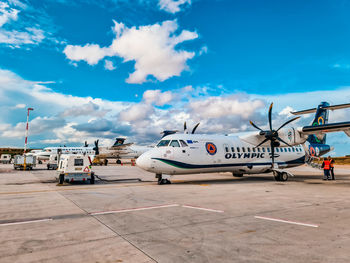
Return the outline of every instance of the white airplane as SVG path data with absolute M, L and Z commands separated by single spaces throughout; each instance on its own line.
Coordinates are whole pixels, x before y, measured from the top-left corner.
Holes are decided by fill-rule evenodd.
M 84 147 L 68 147 L 64 146 L 56 147 L 47 147 L 40 151 L 33 152 L 32 156 L 33 155 L 36 156 L 38 161 L 49 160 L 51 155 L 57 155 L 59 152 L 63 154 L 80 154 L 95 155 L 95 147 L 89 147 L 86 141 Z
M 153 147 L 147 146 L 132 145 L 134 144 L 132 143 L 123 143 L 125 142 L 125 138 L 116 138 L 116 141 L 113 146 L 109 147 L 99 147 L 98 145 L 98 141 L 99 140 L 95 141 L 95 147 L 94 147 L 96 154 L 97 155 L 101 158 L 113 158 L 117 159 L 116 163 L 120 164 L 121 162 L 120 158 L 121 159 L 135 159 L 139 157 L 139 156 L 152 148 Z
M 326 144 L 326 133 L 331 132 L 344 131 L 350 138 L 350 122 L 328 124 L 328 111 L 350 107 L 350 103 L 346 104 L 330 106 L 327 102 L 323 102 L 316 108 L 292 113 L 296 115 L 316 113 L 315 118 L 311 126 L 297 127 L 284 127 L 300 117 L 296 117 L 288 121 L 275 130 L 272 126 L 272 103 L 268 111 L 269 129 L 264 131 L 250 121 L 250 124 L 260 131 L 252 132 L 245 135 L 216 135 L 194 134 L 173 134 L 163 137 L 155 148 L 143 154 L 136 160 L 136 164 L 144 170 L 155 173 L 159 184 L 170 183 L 171 175 L 218 172 L 231 172 L 235 176 L 240 177 L 244 174 L 256 174 L 273 172 L 276 181 L 287 181 L 291 173 L 282 169 L 303 165 L 313 156 L 320 156 L 330 151 L 331 147 Z

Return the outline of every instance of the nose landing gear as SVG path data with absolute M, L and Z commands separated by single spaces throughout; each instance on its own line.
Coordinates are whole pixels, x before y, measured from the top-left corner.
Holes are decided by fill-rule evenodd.
M 279 171 L 273 171 L 274 177 L 276 181 L 287 181 L 289 177 L 288 173 L 287 172 Z
M 169 184 L 171 184 L 170 177 L 169 175 L 156 174 L 156 176 L 154 177 L 158 178 L 158 185 Z

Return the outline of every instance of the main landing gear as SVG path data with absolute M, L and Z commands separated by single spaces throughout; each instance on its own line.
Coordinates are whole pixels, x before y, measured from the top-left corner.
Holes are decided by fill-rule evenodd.
M 158 185 L 169 184 L 171 184 L 170 177 L 169 175 L 156 174 L 156 176 L 154 177 L 158 178 Z
M 288 173 L 287 172 L 273 171 L 274 177 L 276 181 L 287 181 L 289 177 Z

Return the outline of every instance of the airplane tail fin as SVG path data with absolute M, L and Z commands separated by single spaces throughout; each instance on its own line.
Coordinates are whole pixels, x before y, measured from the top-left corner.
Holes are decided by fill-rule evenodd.
M 113 146 L 119 146 L 124 144 L 125 138 L 116 138 L 116 140 Z
M 329 109 L 328 107 L 330 106 L 328 102 L 321 102 L 318 106 L 316 110 L 316 113 L 314 119 L 312 123 L 312 126 L 316 126 L 326 124 L 328 123 Z M 319 138 L 314 135 L 309 135 L 307 140 L 310 144 L 314 145 L 321 144 L 326 144 L 326 135 L 325 135 L 321 138 Z

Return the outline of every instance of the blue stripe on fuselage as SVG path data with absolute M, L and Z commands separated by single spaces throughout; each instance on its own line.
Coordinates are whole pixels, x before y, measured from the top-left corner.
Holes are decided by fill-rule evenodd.
M 161 161 L 165 163 L 179 168 L 186 169 L 192 169 L 213 168 L 228 167 L 247 166 L 247 165 L 258 166 L 271 165 L 271 162 L 251 163 L 236 163 L 216 164 L 210 164 L 206 165 L 196 164 L 190 164 L 172 160 L 160 158 L 152 158 L 152 159 Z M 305 164 L 305 156 L 303 156 L 297 159 L 285 162 L 275 162 L 280 165 L 286 164 L 289 165 Z

